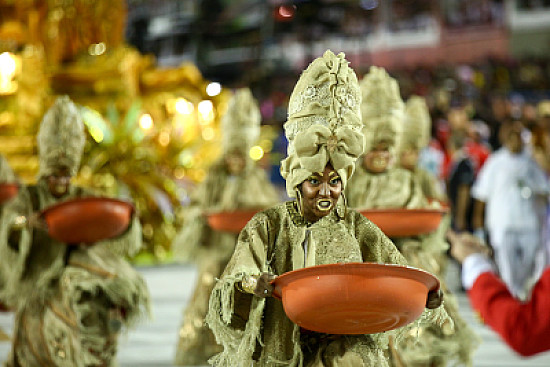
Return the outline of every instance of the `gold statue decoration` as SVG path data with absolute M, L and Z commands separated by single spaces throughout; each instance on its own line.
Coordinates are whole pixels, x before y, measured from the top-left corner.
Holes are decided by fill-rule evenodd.
M 189 63 L 170 68 L 159 69 L 152 56 L 142 55 L 135 49 L 125 44 L 123 36 L 127 13 L 125 0 L 101 2 L 82 0 L 0 0 L 0 152 L 5 155 L 13 169 L 24 182 L 33 183 L 39 167 L 35 139 L 41 117 L 58 95 L 69 95 L 73 101 L 81 106 L 88 134 L 88 143 L 84 153 L 82 171 L 78 176 L 81 183 L 112 192 L 126 186 L 128 196 L 135 196 L 143 220 L 147 259 L 153 254 L 153 260 L 169 259 L 169 245 L 182 220 L 175 207 L 179 207 L 179 201 L 188 199 L 185 189 L 204 179 L 207 167 L 215 161 L 221 152 L 220 145 L 219 120 L 227 108 L 228 92 L 223 88 L 214 96 L 205 91 L 210 82 L 203 79 L 197 67 Z M 143 139 L 125 140 L 130 138 L 112 133 L 120 128 L 118 121 L 122 124 L 130 123 L 143 134 Z M 143 175 L 141 185 L 128 185 L 129 171 L 146 172 L 151 165 L 155 174 Z M 100 165 L 97 157 L 104 157 L 109 164 Z

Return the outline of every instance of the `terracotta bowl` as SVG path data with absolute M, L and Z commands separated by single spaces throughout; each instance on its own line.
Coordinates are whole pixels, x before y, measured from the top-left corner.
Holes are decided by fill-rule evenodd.
M 60 203 L 46 209 L 41 213 L 47 224 L 49 235 L 53 238 L 68 244 L 78 244 L 83 243 L 88 244 L 118 236 L 124 232 L 128 227 L 134 211 L 135 210 L 132 204 L 118 199 L 97 197 L 75 199 Z
M 240 233 L 240 232 L 250 220 L 259 210 L 257 209 L 250 209 L 246 210 L 242 210 L 213 213 L 207 215 L 208 224 L 211 228 L 215 230 L 228 232 L 235 233 Z
M 377 225 L 388 237 L 410 237 L 433 232 L 437 229 L 443 216 L 449 210 L 438 208 L 440 209 L 431 208 L 429 209 L 373 209 L 360 211 L 360 213 Z
M 0 204 L 2 204 L 8 201 L 16 196 L 19 190 L 19 188 L 18 184 L 14 183 L 0 183 Z
M 429 273 L 415 268 L 387 264 L 365 263 L 348 263 L 323 265 L 305 268 L 286 273 L 276 278 L 273 282 L 275 287 L 274 296 L 282 299 L 284 309 L 289 319 L 303 328 L 313 331 L 332 334 L 369 334 L 382 332 L 401 327 L 417 319 L 424 312 L 428 291 L 439 289 L 439 280 Z

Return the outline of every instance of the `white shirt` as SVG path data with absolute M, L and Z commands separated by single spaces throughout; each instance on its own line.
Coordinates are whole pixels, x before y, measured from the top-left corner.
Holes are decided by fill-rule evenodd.
M 480 171 L 472 190 L 472 196 L 477 199 L 486 203 L 486 211 L 485 218 L 486 226 L 496 242 L 500 242 L 500 238 L 506 230 L 541 230 L 545 214 L 544 213 L 545 201 L 534 193 L 544 194 L 550 192 L 550 186 L 547 178 L 544 173 L 526 151 L 519 154 L 512 154 L 507 148 L 501 148 L 490 156 Z

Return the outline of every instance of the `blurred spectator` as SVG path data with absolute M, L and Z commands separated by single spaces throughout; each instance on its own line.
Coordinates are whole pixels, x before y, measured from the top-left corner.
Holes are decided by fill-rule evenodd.
M 443 179 L 443 166 L 445 157 L 445 153 L 440 144 L 436 139 L 432 139 L 427 147 L 421 150 L 419 157 L 418 164 L 421 168 L 427 171 L 432 175 L 437 178 L 440 183 Z
M 502 94 L 498 93 L 491 96 L 490 99 L 490 114 L 487 120 L 489 124 L 491 131 L 491 135 L 489 139 L 489 143 L 494 151 L 498 150 L 501 146 L 499 139 L 500 124 L 510 118 L 508 109 L 507 104 L 506 96 Z
M 521 134 L 524 128 L 520 121 L 503 122 L 500 131 L 501 140 L 503 147 L 491 155 L 479 174 L 472 190 L 472 196 L 476 199 L 474 207 L 474 228 L 479 237 L 484 237 L 484 228 L 488 228 L 490 243 L 495 251 L 495 261 L 501 276 L 513 295 L 521 299 L 526 299 L 534 279 L 538 276 L 546 261 L 543 251 L 542 235 L 546 212 L 546 201 L 550 188 L 546 177 L 541 169 L 524 149 L 524 145 Z
M 471 221 L 472 215 L 472 202 L 470 192 L 472 186 L 474 182 L 475 172 L 473 164 L 470 158 L 464 151 L 464 145 L 466 138 L 465 134 L 461 133 L 454 133 L 449 140 L 448 145 L 448 150 L 450 157 L 450 171 L 447 182 L 447 190 L 451 211 L 451 228 L 456 231 L 472 231 Z
M 462 283 L 468 294 L 472 306 L 480 315 L 482 320 L 501 336 L 504 341 L 515 351 L 522 356 L 527 357 L 550 350 L 550 312 L 550 267 L 546 269 L 534 287 L 529 302 L 523 303 L 514 298 L 507 288 L 506 284 L 496 275 L 485 248 L 471 236 L 455 233 L 449 230 L 448 237 L 451 247 L 451 255 L 462 264 Z
M 480 120 L 476 120 L 471 122 L 468 127 L 468 133 L 469 139 L 464 144 L 466 153 L 471 159 L 474 166 L 475 172 L 477 174 L 489 156 L 491 151 L 487 143 L 490 133 L 489 128 L 486 123 Z
M 475 25 L 480 25 L 499 24 L 503 22 L 504 17 L 504 5 L 502 1 L 494 0 L 451 0 L 444 2 L 445 18 L 446 24 L 451 27 L 461 27 Z
M 532 131 L 532 142 L 533 156 L 534 158 L 547 175 L 550 175 L 550 100 L 544 100 L 539 103 L 537 107 L 537 123 Z

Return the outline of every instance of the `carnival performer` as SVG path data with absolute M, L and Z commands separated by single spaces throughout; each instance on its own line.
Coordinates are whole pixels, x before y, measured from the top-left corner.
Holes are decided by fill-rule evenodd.
M 6 363 L 6 367 L 33 366 L 83 367 L 94 366 L 114 366 L 119 335 L 123 328 L 132 325 L 147 311 L 149 296 L 144 280 L 122 257 L 134 253 L 141 247 L 141 228 L 135 215 L 127 231 L 119 237 L 91 245 L 64 244 L 50 237 L 46 225 L 37 213 L 54 204 L 79 197 L 90 196 L 89 192 L 71 184 L 71 178 L 77 174 L 85 142 L 84 126 L 76 106 L 67 96 L 58 98 L 44 116 L 38 135 L 39 172 L 37 184 L 21 190 L 18 196 L 6 205 L 0 224 L 0 274 L 6 280 L 0 296 L 16 311 L 12 351 Z
M 425 197 L 429 200 L 445 201 L 445 197 L 436 177 L 426 170 L 420 167 L 418 164 L 421 151 L 428 146 L 431 136 L 431 120 L 427 104 L 424 98 L 419 96 L 412 96 L 407 100 L 404 113 L 403 130 L 397 149 L 397 153 L 399 166 L 411 172 L 414 178 L 419 184 Z
M 13 172 L 7 161 L 4 156 L 0 154 L 0 184 L 5 183 L 13 183 L 17 181 Z M 8 335 L 0 328 L 0 341 L 10 340 L 9 339 Z M 4 286 L 4 280 L 0 273 L 0 295 Z M 0 312 L 1 312 L 7 309 L 0 297 Z M 4 204 L 0 202 L 0 219 L 2 214 Z
M 355 161 L 364 151 L 360 110 L 361 94 L 355 74 L 342 54 L 336 55 L 327 50 L 324 55 L 316 60 L 304 71 L 291 94 L 285 131 L 288 142 L 288 157 L 281 162 L 281 172 L 286 181 L 287 194 L 296 199 L 278 205 L 255 215 L 240 234 L 236 249 L 225 271 L 213 290 L 206 320 L 224 350 L 209 361 L 216 367 L 250 366 L 377 366 L 388 366 L 386 351 L 390 332 L 370 335 L 330 335 L 303 330 L 286 316 L 281 302 L 272 297 L 273 286 L 268 282 L 277 276 L 293 270 L 316 265 L 345 262 L 371 262 L 401 264 L 406 262 L 393 244 L 376 226 L 354 210 L 348 210 L 340 194 L 354 171 Z M 427 306 L 438 310 L 427 310 L 430 321 L 438 317 L 441 322 L 448 320 L 440 308 L 441 292 L 429 292 Z
M 240 209 L 262 209 L 280 202 L 276 191 L 262 168 L 255 164 L 249 156 L 250 148 L 258 141 L 261 119 L 260 110 L 249 89 L 242 88 L 236 91 L 222 120 L 223 157 L 211 167 L 206 178 L 195 191 L 192 196 L 192 201 L 182 230 L 175 239 L 173 246 L 176 258 L 183 259 L 195 259 L 199 271 L 198 280 L 191 300 L 183 313 L 183 323 L 180 329 L 175 363 L 179 365 L 205 365 L 210 357 L 222 350 L 216 342 L 210 330 L 203 322 L 208 309 L 208 301 L 216 279 L 221 275 L 233 252 L 237 241 L 237 234 L 213 230 L 208 225 L 204 214 L 211 212 L 232 211 Z
M 397 150 L 402 138 L 405 109 L 396 80 L 390 77 L 384 69 L 373 66 L 360 83 L 363 99 L 361 108 L 365 139 L 365 154 L 357 166 L 356 173 L 350 181 L 346 193 L 349 205 L 354 208 L 367 209 L 395 209 L 402 208 L 413 209 L 426 208 L 430 205 L 424 195 L 418 182 L 409 170 L 394 166 Z M 454 321 L 455 329 L 428 326 L 423 328 L 419 338 L 414 334 L 393 342 L 391 365 L 395 366 L 420 367 L 446 366 L 448 361 L 455 361 L 464 365 L 471 365 L 472 351 L 477 339 L 473 332 L 459 314 L 457 302 L 442 280 L 442 288 L 446 294 L 444 308 Z M 409 265 L 426 270 L 438 276 L 441 280 L 445 278 L 444 259 L 448 246 L 444 237 L 449 224 L 444 220 L 435 233 L 418 236 L 392 239 L 407 261 Z

